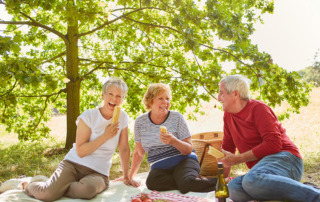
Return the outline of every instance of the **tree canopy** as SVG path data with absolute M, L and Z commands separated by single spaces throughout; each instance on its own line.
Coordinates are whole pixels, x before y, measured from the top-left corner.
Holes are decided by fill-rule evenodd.
M 141 102 L 143 94 L 150 83 L 160 82 L 169 84 L 173 93 L 172 108 L 184 113 L 187 106 L 195 106 L 195 112 L 199 111 L 201 100 L 208 101 L 216 96 L 219 89 L 218 82 L 224 75 L 239 73 L 252 80 L 251 89 L 258 92 L 257 97 L 272 106 L 287 100 L 293 111 L 298 112 L 300 107 L 308 104 L 309 86 L 300 82 L 300 75 L 295 72 L 288 72 L 272 62 L 270 54 L 259 51 L 257 45 L 251 43 L 249 36 L 254 32 L 253 24 L 261 19 L 261 14 L 273 12 L 273 0 L 207 0 L 206 2 L 189 0 L 104 0 L 70 0 L 34 1 L 0 0 L 0 5 L 4 6 L 12 19 L 0 19 L 0 25 L 7 25 L 0 39 L 0 52 L 1 56 L 0 67 L 1 76 L 0 95 L 0 118 L 2 123 L 6 125 L 8 131 L 17 132 L 20 140 L 35 140 L 48 135 L 49 130 L 44 123 L 50 119 L 53 107 L 67 114 L 67 131 L 66 148 L 70 148 L 75 140 L 76 129 L 75 120 L 80 113 L 87 109 L 95 107 L 100 103 L 102 82 L 100 78 L 114 76 L 122 78 L 130 87 L 124 108 L 133 117 L 145 110 Z M 222 68 L 225 62 L 234 62 L 234 67 L 229 73 Z M 205 91 L 198 91 L 201 87 Z

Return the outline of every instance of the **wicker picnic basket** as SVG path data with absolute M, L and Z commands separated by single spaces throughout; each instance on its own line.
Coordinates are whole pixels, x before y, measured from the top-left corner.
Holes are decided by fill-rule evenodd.
M 223 136 L 223 132 L 217 131 L 215 132 L 207 132 L 195 134 L 191 136 L 192 143 L 194 147 L 194 149 L 196 153 L 201 167 L 200 174 L 200 175 L 205 176 L 213 176 L 217 175 L 217 162 L 216 158 L 212 156 L 207 153 L 209 148 L 209 146 L 215 147 L 215 148 L 220 150 Z

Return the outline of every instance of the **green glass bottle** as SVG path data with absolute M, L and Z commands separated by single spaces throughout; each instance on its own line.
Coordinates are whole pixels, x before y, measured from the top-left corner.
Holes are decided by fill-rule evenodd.
M 218 180 L 216 186 L 215 194 L 216 202 L 226 202 L 226 200 L 229 196 L 229 193 L 228 188 L 225 182 L 223 171 L 223 166 L 222 162 L 218 162 Z

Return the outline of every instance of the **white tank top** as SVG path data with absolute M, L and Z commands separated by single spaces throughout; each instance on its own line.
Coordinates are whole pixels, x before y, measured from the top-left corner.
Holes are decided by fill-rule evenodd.
M 116 136 L 108 140 L 95 151 L 91 154 L 82 158 L 79 157 L 76 151 L 76 144 L 74 143 L 71 149 L 65 157 L 65 160 L 68 160 L 74 162 L 92 169 L 104 175 L 109 176 L 110 168 L 112 164 L 112 157 L 118 144 L 121 131 L 128 126 L 129 120 L 128 114 L 121 109 L 119 120 L 119 130 Z M 107 120 L 102 116 L 98 108 L 94 109 L 91 109 L 84 112 L 77 118 L 76 122 L 77 126 L 81 118 L 91 130 L 91 135 L 89 141 L 92 141 L 104 133 L 105 127 L 111 123 L 111 119 Z

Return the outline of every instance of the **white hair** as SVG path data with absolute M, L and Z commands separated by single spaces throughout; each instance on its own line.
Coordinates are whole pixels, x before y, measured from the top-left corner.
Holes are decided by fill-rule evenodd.
M 122 80 L 120 78 L 114 77 L 109 79 L 107 79 L 109 80 L 105 82 L 102 88 L 102 93 L 105 94 L 109 87 L 114 86 L 120 88 L 122 93 L 122 97 L 125 98 L 128 91 L 128 87 L 126 83 Z
M 240 96 L 243 100 L 247 100 L 250 98 L 249 93 L 250 87 L 249 83 L 249 79 L 246 78 L 241 75 L 230 75 L 225 77 L 220 80 L 219 84 L 220 86 L 223 82 L 225 84 L 225 88 L 228 94 L 229 94 L 235 91 L 236 90 L 239 92 Z

